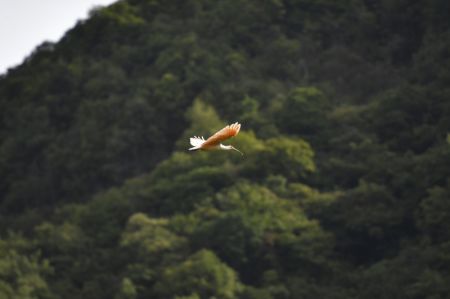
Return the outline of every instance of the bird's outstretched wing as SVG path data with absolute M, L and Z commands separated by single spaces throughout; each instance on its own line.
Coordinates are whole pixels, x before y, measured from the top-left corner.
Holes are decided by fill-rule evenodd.
M 229 125 L 228 125 L 207 139 L 202 145 L 202 147 L 209 147 L 218 145 L 218 144 L 227 139 L 235 136 L 239 133 L 241 125 L 237 121 L 236 123 Z

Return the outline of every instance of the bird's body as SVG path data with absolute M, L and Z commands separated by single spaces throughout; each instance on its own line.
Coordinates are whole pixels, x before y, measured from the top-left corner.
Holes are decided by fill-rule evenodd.
M 190 151 L 197 150 L 203 150 L 207 151 L 212 150 L 235 150 L 243 154 L 238 150 L 230 145 L 224 145 L 220 143 L 225 140 L 235 136 L 239 133 L 241 125 L 237 122 L 227 126 L 217 132 L 206 140 L 202 137 L 195 136 L 190 139 L 190 143 L 193 147 L 189 148 Z

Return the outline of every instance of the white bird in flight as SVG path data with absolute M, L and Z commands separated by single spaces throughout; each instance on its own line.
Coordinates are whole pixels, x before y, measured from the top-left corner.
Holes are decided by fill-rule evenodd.
M 192 138 L 190 138 L 190 143 L 193 147 L 189 148 L 190 151 L 197 150 L 205 150 L 205 151 L 218 149 L 223 150 L 235 150 L 243 155 L 244 154 L 231 145 L 224 145 L 220 143 L 225 140 L 235 136 L 239 133 L 241 125 L 237 122 L 227 126 L 217 132 L 206 140 L 202 137 L 195 136 Z

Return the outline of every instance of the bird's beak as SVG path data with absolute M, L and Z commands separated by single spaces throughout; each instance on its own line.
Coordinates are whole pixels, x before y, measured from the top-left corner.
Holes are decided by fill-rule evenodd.
M 231 148 L 238 152 L 243 156 L 244 154 L 240 151 L 234 147 L 232 145 Z

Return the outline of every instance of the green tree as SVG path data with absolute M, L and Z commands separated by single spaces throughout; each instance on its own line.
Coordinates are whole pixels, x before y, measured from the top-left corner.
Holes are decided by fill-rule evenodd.
M 128 222 L 127 227 L 122 237 L 121 244 L 122 246 L 137 249 L 136 251 L 143 257 L 148 256 L 156 256 L 160 253 L 166 251 L 172 251 L 177 249 L 185 243 L 184 239 L 171 232 L 168 227 L 168 219 L 152 219 L 141 213 L 138 213 L 131 216 Z
M 450 186 L 450 181 L 446 187 L 439 187 L 437 186 L 430 189 L 426 198 L 421 201 L 420 206 L 418 221 L 419 227 L 435 242 L 444 242 L 449 240 L 448 225 L 450 222 L 450 204 L 448 200 L 450 193 L 449 194 Z
M 136 298 L 137 292 L 136 288 L 133 283 L 129 278 L 124 278 L 122 281 L 120 290 L 118 294 L 113 298 L 118 299 L 132 299 Z
M 249 184 L 241 183 L 224 190 L 216 195 L 214 203 L 221 212 L 210 219 L 204 220 L 194 233 L 192 238 L 197 248 L 208 247 L 215 251 L 220 258 L 239 271 L 241 278 L 244 282 L 254 283 L 260 279 L 263 272 L 281 266 L 286 272 L 296 272 L 309 265 L 320 268 L 326 264 L 326 258 L 333 243 L 331 236 L 321 230 L 317 223 L 306 218 L 303 212 L 293 202 L 281 199 L 264 187 Z
M 322 91 L 314 87 L 299 87 L 292 90 L 283 102 L 281 110 L 276 112 L 275 117 L 275 121 L 278 127 L 284 132 L 291 134 L 295 134 L 309 139 L 322 130 L 326 129 L 327 125 L 326 115 L 330 105 L 327 98 Z
M 50 299 L 55 298 L 52 293 L 47 281 L 49 275 L 52 275 L 52 268 L 47 260 L 41 258 L 39 254 L 35 253 L 28 254 L 20 251 L 28 250 L 29 245 L 25 243 L 28 241 L 18 236 L 13 236 L 8 239 L 0 239 L 0 295 L 2 298 L 15 299 Z
M 159 295 L 164 297 L 187 296 L 195 296 L 196 293 L 200 298 L 208 298 L 213 297 L 227 299 L 235 298 L 241 287 L 237 276 L 235 272 L 225 264 L 221 262 L 213 252 L 206 250 L 201 250 L 196 253 L 180 264 L 175 266 L 169 267 L 163 271 L 161 279 L 155 287 L 156 291 Z

